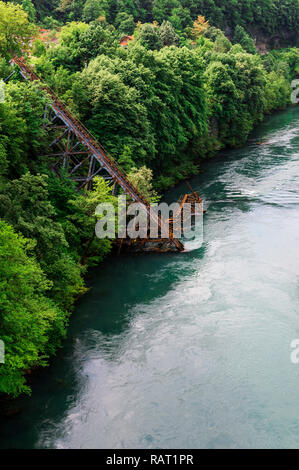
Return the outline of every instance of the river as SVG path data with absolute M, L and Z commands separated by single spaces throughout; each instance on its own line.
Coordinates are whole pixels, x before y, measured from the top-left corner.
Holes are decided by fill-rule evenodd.
M 250 137 L 250 141 L 244 148 L 223 153 L 202 166 L 204 172 L 192 179 L 191 184 L 205 199 L 204 242 L 200 248 L 181 254 L 143 254 L 108 258 L 94 273 L 90 281 L 92 288 L 79 302 L 71 319 L 67 341 L 50 367 L 32 380 L 33 397 L 18 400 L 22 412 L 9 418 L 0 418 L 0 447 L 5 448 L 209 448 L 299 448 L 299 365 L 291 362 L 291 341 L 299 336 L 299 106 L 268 117 Z M 189 190 L 183 183 L 167 194 L 167 200 L 174 200 Z

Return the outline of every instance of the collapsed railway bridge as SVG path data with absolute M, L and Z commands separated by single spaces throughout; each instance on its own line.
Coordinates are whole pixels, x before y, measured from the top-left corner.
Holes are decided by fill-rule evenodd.
M 16 57 L 11 60 L 11 64 L 17 66 L 24 79 L 34 82 L 38 82 L 41 88 L 50 98 L 44 114 L 46 128 L 59 130 L 60 134 L 50 143 L 51 152 L 47 157 L 55 157 L 56 161 L 51 167 L 52 171 L 58 176 L 62 167 L 75 182 L 79 188 L 90 188 L 94 177 L 99 176 L 108 181 L 113 187 L 113 194 L 116 195 L 120 187 L 132 202 L 139 203 L 141 208 L 146 212 L 148 220 L 152 219 L 157 224 L 159 231 L 159 239 L 142 239 L 135 241 L 140 250 L 149 251 L 159 251 L 163 252 L 172 251 L 180 252 L 184 250 L 184 246 L 180 240 L 174 237 L 170 223 L 169 238 L 162 238 L 161 234 L 165 224 L 170 222 L 165 220 L 159 215 L 150 210 L 150 204 L 146 199 L 131 182 L 115 160 L 106 152 L 102 146 L 70 110 L 62 102 L 57 96 L 35 73 L 22 59 Z M 121 240 L 120 246 L 132 247 L 132 240 Z M 198 203 L 202 200 L 198 197 Z

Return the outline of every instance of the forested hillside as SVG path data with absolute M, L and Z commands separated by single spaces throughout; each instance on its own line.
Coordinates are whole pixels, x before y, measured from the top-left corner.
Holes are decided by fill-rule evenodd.
M 235 0 L 55 0 L 51 1 L 45 0 L 33 0 L 39 20 L 44 20 L 48 17 L 54 17 L 58 22 L 73 21 L 91 21 L 97 19 L 100 15 L 105 16 L 108 22 L 116 27 L 120 26 L 127 34 L 131 34 L 133 22 L 141 21 L 142 23 L 147 22 L 157 21 L 161 24 L 164 20 L 168 20 L 175 28 L 183 32 L 186 28 L 190 27 L 199 14 L 208 18 L 211 25 L 223 30 L 232 37 L 236 26 L 241 26 L 260 39 L 264 38 L 271 45 L 283 45 L 287 43 L 295 45 L 296 41 L 296 28 L 299 22 L 298 0 L 245 0 L 241 1 Z M 30 4 L 26 0 L 22 3 Z
M 299 0 L 207 0 L 86 0 L 38 1 L 25 0 L 13 2 L 0 2 L 0 77 L 6 79 L 11 73 L 10 59 L 15 55 L 22 56 L 80 118 L 148 197 L 155 195 L 153 189 L 160 191 L 199 171 L 201 159 L 212 157 L 219 149 L 244 145 L 251 131 L 266 115 L 290 105 L 291 81 L 299 76 L 299 50 L 296 46 Z M 46 364 L 65 336 L 69 313 L 76 298 L 85 291 L 83 277 L 89 266 L 98 264 L 111 251 L 112 241 L 95 239 L 95 208 L 100 201 L 116 201 L 105 181 L 99 179 L 88 193 L 76 191 L 73 182 L 63 172 L 60 179 L 53 175 L 45 158 L 49 137 L 42 125 L 44 108 L 48 99 L 35 84 L 24 82 L 16 72 L 5 85 L 5 99 L 0 105 L 0 335 L 6 346 L 6 361 L 0 370 L 0 392 L 14 396 L 30 390 L 25 379 L 28 371 Z M 256 46 L 262 42 L 267 49 L 261 54 Z

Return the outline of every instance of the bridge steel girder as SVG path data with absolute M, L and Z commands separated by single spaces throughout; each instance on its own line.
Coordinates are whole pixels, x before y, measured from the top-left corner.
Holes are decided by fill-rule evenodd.
M 52 167 L 52 169 L 59 177 L 59 169 L 64 168 L 69 174 L 72 179 L 78 182 L 79 188 L 85 187 L 88 189 L 94 177 L 102 173 L 100 176 L 110 180 L 113 185 L 113 193 L 117 194 L 117 187 L 121 187 L 125 194 L 129 196 L 132 201 L 141 204 L 149 219 L 153 219 L 162 232 L 165 222 L 159 215 L 155 215 L 151 210 L 149 202 L 146 199 L 128 179 L 126 175 L 122 169 L 112 157 L 105 151 L 101 145 L 84 126 L 68 109 L 48 86 L 41 82 L 39 78 L 30 67 L 16 57 L 10 63 L 17 65 L 22 76 L 27 80 L 34 82 L 39 82 L 40 86 L 49 96 L 51 101 L 46 107 L 44 116 L 45 120 L 44 127 L 61 129 L 64 132 L 50 143 L 50 147 L 56 146 L 61 152 L 55 152 L 55 156 L 60 157 Z M 185 246 L 177 239 L 173 237 L 172 232 L 169 233 L 169 242 L 174 245 L 176 251 L 183 251 Z M 85 149 L 78 152 L 73 152 L 76 147 Z M 88 170 L 82 175 L 83 167 L 87 167 L 88 163 Z M 66 135 L 66 141 L 63 148 L 61 143 Z M 86 157 L 80 159 L 80 155 L 86 155 Z M 63 124 L 54 125 L 58 121 Z

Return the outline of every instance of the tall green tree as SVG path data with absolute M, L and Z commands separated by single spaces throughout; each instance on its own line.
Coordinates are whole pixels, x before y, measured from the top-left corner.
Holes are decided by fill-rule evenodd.
M 234 36 L 234 43 L 240 44 L 243 47 L 245 51 L 249 53 L 254 54 L 257 52 L 256 49 L 253 39 L 246 32 L 242 26 L 238 25 L 235 29 Z
M 30 393 L 30 389 L 26 383 L 25 375 L 29 370 L 38 366 L 45 366 L 65 334 L 66 320 L 66 314 L 53 303 L 46 295 L 51 286 L 38 264 L 30 255 L 35 244 L 17 234 L 12 227 L 0 219 L 0 339 L 5 343 L 5 363 L 0 365 L 0 392 L 14 396 L 24 393 Z
M 29 21 L 32 23 L 36 20 L 36 11 L 34 5 L 31 0 L 23 0 L 22 2 L 22 6 L 23 10 L 27 13 Z
M 116 58 L 114 60 L 102 55 L 89 63 L 88 67 L 83 71 L 75 88 L 74 100 L 77 104 L 79 112 L 89 127 L 107 149 L 116 158 L 122 154 L 125 146 L 131 147 L 132 153 L 138 155 L 141 161 L 145 161 L 153 157 L 154 149 L 154 143 L 151 131 L 151 125 L 148 119 L 147 110 L 140 97 L 139 92 L 133 84 L 125 84 L 122 75 L 117 73 L 119 69 L 128 71 L 128 65 L 123 60 Z
M 101 16 L 105 16 L 105 8 L 107 8 L 107 2 L 103 0 L 86 0 L 83 10 L 82 17 L 83 21 L 88 22 L 93 21 L 97 19 Z
M 20 176 L 26 171 L 36 169 L 40 164 L 40 160 L 38 156 L 41 152 L 42 144 L 46 142 L 45 137 L 45 132 L 42 126 L 44 109 L 47 99 L 33 83 L 11 82 L 5 86 L 5 102 L 0 105 L 0 142 L 6 155 L 7 167 L 7 176 L 12 178 Z
M 179 42 L 179 37 L 176 33 L 172 25 L 169 21 L 164 21 L 159 29 L 159 33 L 162 41 L 163 46 L 169 46 L 174 45 L 178 46 Z
M 146 24 L 141 25 L 138 29 L 138 34 L 137 38 L 141 45 L 148 49 L 153 50 L 158 50 L 163 46 L 163 42 L 161 37 L 160 32 L 158 25 L 146 23 Z
M 8 59 L 9 58 L 16 54 L 20 54 L 24 50 L 26 53 L 30 40 L 34 33 L 35 29 L 34 25 L 29 21 L 27 13 L 23 10 L 21 6 L 11 3 L 5 3 L 4 1 L 0 1 L 0 55 Z
M 32 175 L 27 173 L 20 178 L 9 182 L 0 191 L 0 216 L 10 224 L 20 233 L 27 238 L 35 241 L 34 253 L 38 262 L 52 284 L 49 295 L 65 308 L 69 308 L 72 304 L 76 295 L 84 292 L 84 287 L 81 275 L 81 269 L 77 262 L 72 258 L 68 249 L 69 245 L 66 239 L 62 225 L 56 221 L 56 212 L 49 198 L 46 175 Z
M 88 191 L 86 195 L 81 195 L 69 201 L 72 209 L 72 213 L 69 218 L 76 230 L 73 234 L 74 239 L 79 247 L 80 263 L 84 265 L 98 265 L 111 250 L 113 241 L 107 238 L 102 239 L 96 238 L 95 228 L 98 217 L 96 213 L 97 206 L 102 203 L 110 203 L 117 210 L 117 198 L 112 195 L 112 189 L 108 182 L 100 178 L 96 177 L 94 181 L 94 186 L 92 190 Z M 115 226 L 116 228 L 116 219 Z

